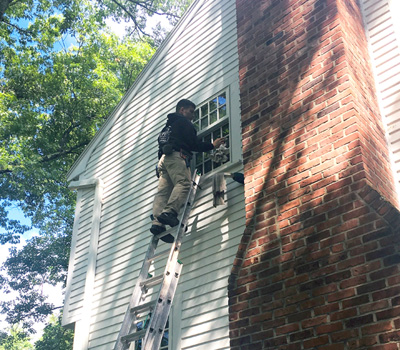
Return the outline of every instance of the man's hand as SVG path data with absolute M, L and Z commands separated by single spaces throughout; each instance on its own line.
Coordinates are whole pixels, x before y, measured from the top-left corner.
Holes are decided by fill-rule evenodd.
M 219 138 L 213 141 L 213 143 L 214 149 L 218 148 L 221 144 L 225 143 L 225 138 L 223 137 L 221 138 Z

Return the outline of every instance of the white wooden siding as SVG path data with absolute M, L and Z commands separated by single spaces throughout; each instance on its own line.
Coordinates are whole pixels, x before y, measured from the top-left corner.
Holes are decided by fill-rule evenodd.
M 87 163 L 83 178 L 100 177 L 105 182 L 92 304 L 89 344 L 89 349 L 106 350 L 113 348 L 124 314 L 150 240 L 150 217 L 153 199 L 157 185 L 155 170 L 157 159 L 156 141 L 159 131 L 165 123 L 166 114 L 174 111 L 177 101 L 182 98 L 192 99 L 196 103 L 200 103 L 226 87 L 229 92 L 229 106 L 231 113 L 230 132 L 234 141 L 232 162 L 224 171 L 241 171 L 240 155 L 240 117 L 235 0 L 200 0 L 193 4 L 194 15 L 182 23 L 185 27 L 169 46 L 163 57 L 158 57 L 140 88 L 115 119 L 112 125 L 101 140 L 96 140 L 96 144 Z M 212 208 L 211 180 L 203 179 L 202 189 L 198 194 L 189 223 L 190 235 L 186 237 L 181 250 L 180 259 L 184 265 L 177 293 L 182 302 L 177 306 L 173 306 L 172 321 L 173 350 L 184 349 L 229 349 L 228 304 L 227 289 L 228 279 L 239 242 L 243 233 L 245 220 L 243 186 L 228 178 L 227 205 Z M 156 264 L 153 271 L 158 272 L 164 267 Z M 161 243 L 159 249 L 168 248 L 167 244 Z
M 380 108 L 384 119 L 391 155 L 392 165 L 396 183 L 399 200 L 400 200 L 400 26 L 399 22 L 400 8 L 398 0 L 362 0 L 361 2 L 366 32 L 370 48 L 370 54 L 374 71 L 375 78 Z

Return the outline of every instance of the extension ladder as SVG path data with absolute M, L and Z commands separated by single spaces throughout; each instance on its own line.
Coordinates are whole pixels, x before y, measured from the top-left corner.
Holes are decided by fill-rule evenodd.
M 134 289 L 115 345 L 113 350 L 135 350 L 139 348 L 138 344 L 141 342 L 141 350 L 159 350 L 171 307 L 172 301 L 175 293 L 182 268 L 182 263 L 178 260 L 178 256 L 184 234 L 194 200 L 200 177 L 196 170 L 195 171 L 192 178 L 192 182 L 178 227 L 175 240 L 171 247 L 172 248 L 156 254 L 156 249 L 160 238 L 168 234 L 169 230 L 152 238 L 149 245 L 141 270 Z M 166 256 L 169 251 L 169 255 L 163 275 L 152 277 L 149 272 L 152 262 Z M 160 284 L 158 296 L 154 301 L 144 303 L 143 301 L 150 288 Z M 142 321 L 143 329 L 137 330 L 137 323 L 146 312 L 150 318 L 148 322 Z

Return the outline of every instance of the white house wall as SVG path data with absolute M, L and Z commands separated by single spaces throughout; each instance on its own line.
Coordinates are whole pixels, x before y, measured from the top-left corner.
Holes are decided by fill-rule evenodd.
M 199 104 L 226 88 L 229 94 L 228 107 L 231 116 L 231 139 L 234 143 L 231 165 L 223 170 L 227 172 L 241 171 L 240 156 L 240 126 L 236 16 L 235 0 L 206 0 L 195 2 L 194 7 L 195 12 L 182 31 L 156 66 L 151 67 L 151 72 L 104 137 L 97 142 L 81 178 L 101 178 L 104 182 L 104 190 L 93 295 L 88 349 L 109 350 L 113 348 L 131 294 L 150 240 L 150 217 L 153 199 L 157 185 L 155 170 L 157 159 L 156 139 L 168 113 L 173 112 L 177 101 L 182 98 L 188 98 Z M 185 238 L 179 259 L 183 262 L 183 270 L 176 296 L 182 302 L 173 306 L 171 317 L 172 330 L 171 349 L 229 349 L 227 284 L 233 262 L 244 228 L 244 201 L 243 186 L 228 178 L 227 205 L 212 208 L 211 180 L 203 178 L 202 188 L 198 194 L 189 222 L 190 235 Z M 74 314 L 67 308 L 66 320 L 73 322 L 78 320 L 79 312 Z M 160 250 L 169 246 L 161 242 Z M 82 225 L 78 235 L 84 235 Z
M 378 97 L 382 116 L 386 125 L 387 136 L 391 153 L 392 163 L 395 178 L 397 185 L 397 191 L 400 200 L 400 24 L 399 20 L 400 10 L 400 2 L 397 0 L 362 0 L 361 2 L 366 32 L 370 48 L 370 54 L 374 71 Z

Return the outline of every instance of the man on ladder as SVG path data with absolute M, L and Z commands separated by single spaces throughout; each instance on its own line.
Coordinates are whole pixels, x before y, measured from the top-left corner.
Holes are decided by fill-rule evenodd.
M 208 151 L 218 147 L 224 142 L 224 138 L 215 139 L 213 143 L 202 142 L 197 139 L 197 132 L 191 122 L 194 115 L 195 106 L 190 100 L 182 100 L 177 103 L 176 113 L 169 114 L 166 126 L 162 130 L 159 136 L 159 154 L 158 173 L 159 177 L 158 192 L 155 197 L 153 205 L 153 222 L 150 230 L 154 235 L 150 243 L 138 277 L 115 344 L 114 350 L 129 350 L 139 341 L 143 350 L 158 350 L 160 346 L 173 299 L 182 269 L 182 264 L 178 259 L 183 236 L 191 210 L 200 176 L 196 173 L 191 177 L 189 168 L 192 151 Z M 149 275 L 151 264 L 168 254 L 165 270 L 162 275 Z M 177 229 L 176 238 L 170 234 L 161 234 L 166 231 L 165 224 L 173 227 L 179 224 L 177 217 L 181 207 L 184 207 L 180 225 Z M 149 291 L 156 285 L 160 285 L 157 298 L 144 302 Z M 172 244 L 171 248 L 159 253 L 156 251 L 159 239 Z M 137 326 L 142 316 L 147 313 L 150 317 L 147 327 L 139 330 Z
M 197 139 L 197 131 L 191 122 L 194 116 L 195 104 L 188 99 L 181 99 L 176 106 L 176 112 L 172 113 L 167 116 L 167 122 L 160 134 L 158 139 L 159 147 L 159 160 L 157 168 L 157 176 L 159 177 L 158 190 L 153 203 L 153 219 L 150 231 L 155 235 L 160 234 L 166 230 L 165 225 L 173 227 L 179 224 L 178 214 L 185 201 L 191 185 L 190 163 L 192 156 L 192 152 L 206 152 L 218 147 L 225 142 L 225 138 L 219 138 L 213 141 L 213 143 L 203 142 Z M 174 237 L 170 234 L 160 237 L 164 242 L 173 243 Z

